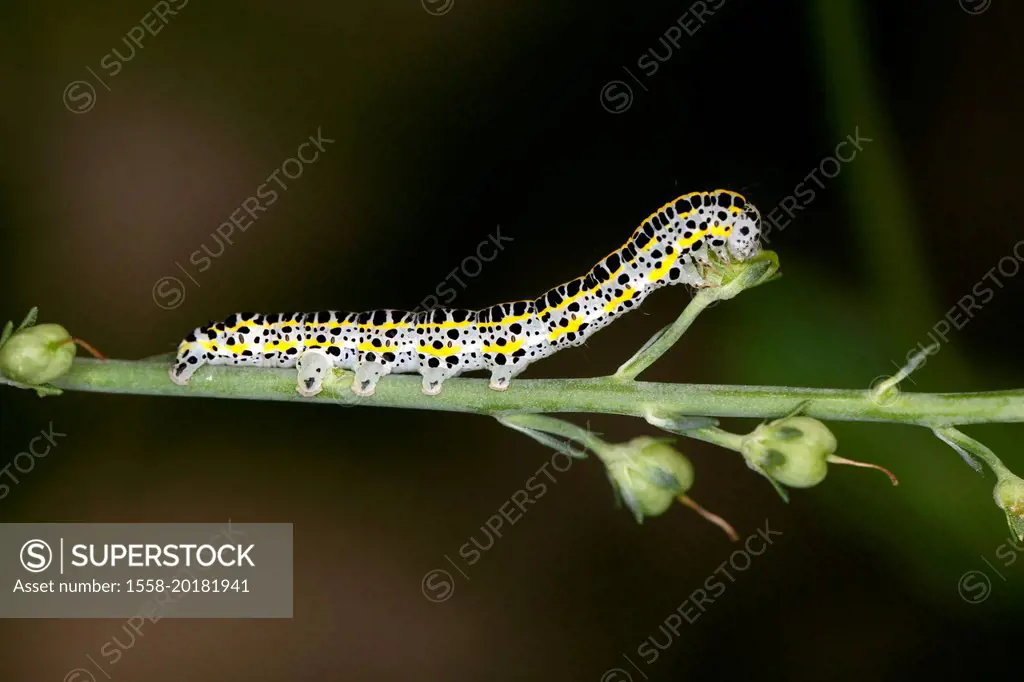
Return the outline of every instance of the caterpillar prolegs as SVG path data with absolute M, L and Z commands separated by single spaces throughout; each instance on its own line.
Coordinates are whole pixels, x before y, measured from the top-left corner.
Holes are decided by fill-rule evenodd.
M 193 330 L 179 345 L 176 359 L 168 374 L 175 383 L 183 386 L 203 364 L 298 368 L 297 392 L 306 397 L 319 394 L 324 377 L 334 367 L 355 371 L 352 389 L 357 395 L 372 396 L 381 377 L 393 373 L 421 373 L 423 394 L 438 395 L 446 378 L 476 370 L 490 370 L 490 388 L 502 391 L 530 364 L 568 347 L 581 345 L 597 331 L 640 304 L 654 289 L 680 283 L 696 287 L 707 285 L 704 274 L 711 252 L 721 262 L 745 261 L 760 252 L 760 216 L 755 207 L 734 191 L 719 190 L 686 194 L 654 211 L 621 247 L 601 260 L 587 274 L 555 287 L 535 299 L 501 303 L 478 311 L 442 308 L 417 312 L 386 309 L 354 313 L 332 311 L 273 314 L 237 313 Z

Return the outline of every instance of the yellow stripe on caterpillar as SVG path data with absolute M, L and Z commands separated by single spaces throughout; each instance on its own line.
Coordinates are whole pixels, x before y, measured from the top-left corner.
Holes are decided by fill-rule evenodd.
M 560 310 L 565 308 L 575 301 L 593 292 L 592 290 L 586 291 L 581 290 L 580 292 L 561 301 L 558 305 L 545 308 L 535 315 L 538 318 L 550 312 Z M 501 324 L 509 324 L 510 322 L 506 320 L 502 320 Z
M 439 349 L 432 346 L 420 347 L 419 352 L 428 354 L 435 357 L 446 357 L 456 355 L 462 351 L 462 346 L 454 345 L 450 346 L 443 346 Z
M 368 352 L 378 352 L 382 353 L 389 352 L 395 352 L 400 348 L 396 345 L 385 346 L 383 345 L 376 345 L 371 341 L 364 341 L 357 346 L 357 351 Z
M 623 292 L 623 294 L 613 299 L 606 304 L 604 308 L 604 312 L 609 312 L 615 309 L 624 302 L 631 299 L 635 296 L 636 292 L 633 288 L 626 288 Z
M 473 323 L 469 321 L 458 322 L 444 321 L 446 322 L 434 323 L 424 323 L 415 325 L 415 329 L 427 329 L 437 327 L 445 329 L 450 328 L 459 328 L 471 326 Z
M 569 333 L 573 333 L 577 332 L 585 321 L 582 317 L 576 317 L 571 319 L 565 327 L 556 327 L 549 335 L 549 340 L 556 340 L 561 336 Z
M 486 345 L 481 349 L 486 353 L 513 353 L 521 349 L 524 344 L 524 340 L 521 338 L 513 342 L 502 345 Z
M 650 272 L 649 281 L 656 282 L 666 277 L 677 260 L 679 251 L 674 249 L 672 254 L 666 254 L 660 267 L 657 267 Z

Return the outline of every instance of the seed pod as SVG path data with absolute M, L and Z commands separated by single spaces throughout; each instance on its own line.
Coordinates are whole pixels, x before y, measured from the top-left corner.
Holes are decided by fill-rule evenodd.
M 808 417 L 794 416 L 761 425 L 745 438 L 741 447 L 741 451 L 749 466 L 781 484 L 796 488 L 814 487 L 826 477 L 828 459 L 837 449 L 837 439 L 822 422 Z
M 1006 513 L 1009 526 L 1011 530 L 1020 540 L 1024 540 L 1024 480 L 1007 472 L 999 481 L 995 487 L 994 494 L 996 504 Z
M 649 437 L 640 437 L 617 447 L 606 459 L 607 473 L 613 485 L 639 522 L 646 516 L 657 516 L 666 511 L 676 498 L 692 486 L 694 478 L 693 466 L 682 454 L 666 443 Z
M 47 383 L 67 372 L 71 365 L 77 349 L 68 331 L 59 324 L 48 323 L 29 327 L 14 333 L 0 349 L 0 373 L 15 381 L 30 385 L 39 385 Z

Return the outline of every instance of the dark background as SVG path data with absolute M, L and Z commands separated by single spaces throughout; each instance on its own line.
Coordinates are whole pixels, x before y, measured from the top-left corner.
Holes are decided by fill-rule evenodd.
M 781 256 L 784 279 L 713 309 L 645 376 L 653 380 L 860 388 L 889 373 L 1021 238 L 1021 3 L 969 0 L 760 2 L 729 0 L 649 78 L 636 62 L 690 8 L 690 1 L 463 0 L 434 17 L 416 0 L 376 2 L 190 2 L 111 78 L 99 63 L 153 4 L 120 1 L 5 3 L 0 12 L 3 148 L 0 154 L 1 318 L 20 319 L 31 305 L 113 357 L 134 358 L 170 351 L 189 328 L 237 310 L 414 308 L 497 227 L 514 241 L 457 295 L 456 306 L 476 307 L 538 293 L 583 271 L 623 240 L 652 209 L 686 191 L 725 187 L 741 191 L 767 214 L 857 127 L 871 141 L 770 244 Z M 1 389 L 0 466 L 50 423 L 68 436 L 0 501 L 2 521 L 276 521 L 296 524 L 294 619 L 152 623 L 109 673 L 114 680 L 596 680 L 620 666 L 635 680 L 748 676 L 795 680 L 976 676 L 1005 672 L 1016 650 L 1024 595 L 1024 552 L 1011 550 L 1012 566 L 995 556 L 1009 536 L 1003 515 L 992 503 L 993 476 L 980 477 L 923 428 L 832 423 L 843 455 L 887 465 L 902 479 L 895 489 L 878 473 L 834 467 L 825 483 L 783 502 L 736 454 L 693 442 L 680 443 L 698 470 L 693 496 L 747 534 L 768 523 L 784 534 L 649 666 L 635 651 L 663 622 L 735 549 L 718 530 L 681 507 L 640 525 L 615 505 L 597 460 L 576 463 L 456 584 L 450 600 L 433 604 L 420 592 L 423 575 L 446 562 L 552 456 L 550 450 L 485 418 L 433 412 L 70 393 L 45 400 L 8 388 Z M 907 390 L 975 391 L 1020 387 L 1023 277 L 1001 277 L 1004 287 L 914 377 Z M 61 680 L 121 632 L 122 620 L 7 621 L 0 625 L 0 677 L 12 680 Z M 688 295 L 673 288 L 580 348 L 531 367 L 527 377 L 608 374 L 681 309 Z M 210 234 L 316 129 L 337 141 L 202 273 L 187 260 L 203 246 L 219 251 Z M 968 428 L 1021 473 L 1020 427 Z M 580 415 L 613 442 L 653 431 L 638 420 Z M 991 596 L 977 605 L 960 598 L 957 581 L 969 570 L 988 572 Z M 97 88 L 90 110 L 73 114 L 61 101 L 65 86 L 81 78 Z M 600 93 L 614 79 L 629 83 L 634 95 L 627 110 L 610 114 Z M 172 310 L 152 292 L 158 279 L 181 277 L 185 295 Z M 732 421 L 724 426 L 744 432 L 757 423 Z

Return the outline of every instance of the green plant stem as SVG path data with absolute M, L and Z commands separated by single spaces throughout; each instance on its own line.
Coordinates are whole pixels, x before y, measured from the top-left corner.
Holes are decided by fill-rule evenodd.
M 721 447 L 739 452 L 743 441 L 743 436 L 727 432 L 713 425 L 705 426 L 690 426 L 675 419 L 665 417 L 650 411 L 645 416 L 646 421 L 652 425 L 670 432 L 717 445 Z M 694 421 L 693 418 L 688 417 L 684 420 Z
M 1006 467 L 990 448 L 952 427 L 940 427 L 934 429 L 935 435 L 955 449 L 968 462 L 972 456 L 985 462 L 1000 480 L 1006 476 L 1013 476 L 1012 472 Z
M 609 445 L 586 429 L 567 421 L 539 414 L 524 413 L 503 416 L 499 418 L 502 424 L 511 428 L 527 432 L 538 431 L 572 440 L 598 453 L 603 452 Z
M 203 367 L 185 388 L 172 383 L 167 376 L 168 362 L 76 359 L 69 372 L 52 383 L 62 390 L 123 394 L 243 399 L 423 409 L 497 415 L 526 412 L 619 414 L 644 418 L 649 414 L 684 414 L 725 417 L 778 418 L 801 406 L 802 415 L 827 420 L 904 423 L 935 427 L 969 424 L 1024 421 L 1024 389 L 979 393 L 903 393 L 891 403 L 880 404 L 867 389 L 858 390 L 625 382 L 610 378 L 517 380 L 507 392 L 489 390 L 486 379 L 455 378 L 447 380 L 440 396 L 423 396 L 419 376 L 409 375 L 385 377 L 373 398 L 358 398 L 350 389 L 353 373 L 337 371 L 325 381 L 323 394 L 305 399 L 295 392 L 295 370 L 228 367 Z
M 778 256 L 773 251 L 764 251 L 751 261 L 745 264 L 739 275 L 721 286 L 715 286 L 700 290 L 672 324 L 658 332 L 635 354 L 618 368 L 613 376 L 616 380 L 629 381 L 634 379 L 663 355 L 676 343 L 689 328 L 701 312 L 716 302 L 733 298 L 745 290 L 767 282 L 776 276 L 779 265 Z
M 719 446 L 733 451 L 740 452 L 744 436 L 727 432 L 717 427 L 704 427 L 685 432 L 683 435 Z
M 673 324 L 660 331 L 632 357 L 620 366 L 613 377 L 619 380 L 632 380 L 651 365 L 662 355 L 670 349 L 689 328 L 701 312 L 712 304 L 723 299 L 720 295 L 720 289 L 706 289 L 698 293 L 691 301 Z

